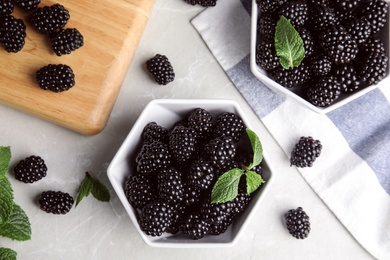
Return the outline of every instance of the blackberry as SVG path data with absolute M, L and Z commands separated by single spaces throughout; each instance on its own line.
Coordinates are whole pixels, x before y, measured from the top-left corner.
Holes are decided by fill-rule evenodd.
M 13 11 L 14 9 L 14 5 L 12 1 L 10 0 L 4 0 L 0 1 L 0 19 L 4 16 L 10 15 Z
M 199 212 L 193 211 L 195 212 L 190 212 L 182 222 L 180 226 L 180 230 L 191 238 L 196 240 L 202 238 L 209 233 L 210 224 L 202 219 L 202 217 Z
M 214 139 L 210 141 L 205 145 L 205 149 L 204 151 L 205 155 L 205 159 L 211 162 L 212 165 L 216 167 L 222 167 L 234 160 L 235 155 L 236 151 L 236 148 L 233 141 L 231 137 L 222 136 Z
M 305 53 L 305 57 L 308 57 L 314 53 L 314 38 L 311 33 L 310 30 L 304 27 L 301 27 L 297 30 L 303 41 L 304 45 Z
M 312 8 L 309 9 L 310 22 L 309 26 L 313 29 L 321 30 L 327 28 L 325 27 L 336 25 L 337 21 L 336 14 L 333 8 L 321 6 L 317 5 Z
M 360 9 L 359 13 L 358 18 L 366 19 L 369 23 L 371 27 L 372 34 L 374 34 L 380 31 L 385 25 L 387 20 L 388 4 L 386 1 L 382 0 L 373 0 L 369 1 L 364 1 Z
M 381 40 L 377 38 L 369 37 L 366 41 L 359 46 L 360 47 L 360 51 L 359 55 L 365 55 L 368 53 L 373 52 L 382 53 L 380 52 L 385 52 L 385 45 Z
M 363 43 L 370 37 L 371 33 L 371 28 L 369 22 L 366 20 L 354 18 L 350 18 L 352 19 L 348 19 L 343 22 L 343 25 L 346 30 L 352 37 L 358 45 Z
M 211 7 L 216 5 L 217 1 L 218 0 L 183 0 L 189 4 L 194 5 L 200 5 L 204 7 Z
M 192 111 L 188 117 L 188 126 L 195 130 L 196 134 L 199 139 L 206 140 L 210 138 L 213 129 L 211 128 L 213 127 L 212 120 L 213 120 L 212 116 L 209 112 L 204 109 L 200 108 L 196 108 L 196 109 Z
M 131 175 L 126 181 L 124 187 L 124 191 L 127 199 L 133 206 L 137 208 L 141 208 L 153 201 L 157 199 L 157 189 L 156 185 L 152 180 L 152 179 L 147 176 L 143 175 Z
M 171 168 L 166 168 L 159 171 L 158 175 L 158 191 L 159 197 L 173 204 L 177 204 L 183 200 L 184 190 L 182 178 L 182 174 L 176 168 L 170 167 Z
M 139 219 L 139 223 L 141 230 L 145 232 L 147 235 L 154 236 L 160 236 L 169 228 L 172 223 L 173 217 L 173 208 L 170 204 L 163 200 L 159 199 L 148 204 L 142 209 L 141 214 Z
M 261 36 L 263 41 L 273 41 L 274 39 L 275 33 L 275 29 L 278 19 L 278 18 L 275 13 L 268 13 L 264 12 L 262 13 L 261 13 L 258 21 L 257 30 L 258 32 Z
M 327 75 L 320 78 L 310 87 L 306 90 L 306 94 L 308 99 L 313 105 L 321 107 L 325 107 L 329 105 L 339 98 L 341 92 L 341 88 L 340 84 L 337 80 L 333 75 Z
M 202 191 L 199 187 L 199 186 L 188 182 L 184 182 L 183 186 L 184 192 L 182 204 L 186 206 L 194 205 L 198 204 L 201 200 L 202 196 Z
M 310 219 L 306 212 L 301 208 L 303 207 L 299 207 L 296 209 L 291 209 L 285 214 L 286 226 L 288 230 L 291 235 L 298 239 L 303 239 L 307 238 L 310 232 Z
M 340 26 L 333 26 L 329 27 L 320 34 L 320 42 L 321 46 L 332 61 L 337 64 L 347 63 L 355 59 L 358 51 L 358 46 L 357 44 L 350 34 L 348 34 L 344 28 Z
M 161 169 L 169 167 L 171 163 L 171 155 L 168 148 L 168 145 L 161 142 L 153 142 L 149 144 L 144 144 L 141 149 L 136 158 L 136 164 L 137 164 L 136 168 L 139 173 L 146 175 L 152 175 L 156 174 Z
M 172 210 L 173 212 L 171 224 L 169 226 L 166 230 L 167 233 L 175 234 L 179 232 L 181 223 L 185 217 L 185 215 L 187 211 L 186 206 L 180 203 L 171 205 L 172 205 Z
M 320 141 L 314 139 L 310 136 L 306 137 L 302 136 L 299 141 L 300 142 L 296 143 L 291 153 L 290 162 L 292 167 L 292 165 L 294 165 L 298 167 L 304 168 L 305 167 L 311 167 L 316 159 L 316 158 L 320 156 L 322 148 L 322 145 Z
M 37 181 L 41 179 L 46 176 L 47 172 L 47 167 L 44 160 L 39 156 L 32 155 L 22 160 L 15 166 L 14 170 L 14 174 L 16 179 L 22 182 L 28 183 L 32 183 Z
M 344 12 L 351 12 L 360 4 L 365 0 L 333 0 L 334 3 L 336 7 L 337 8 Z
M 211 204 L 210 199 L 206 199 L 202 204 L 200 210 L 201 216 L 205 222 L 210 223 L 209 235 L 218 235 L 224 233 L 233 221 L 233 203 L 230 201 L 223 203 L 215 203 Z
M 32 11 L 38 8 L 39 3 L 40 5 L 41 0 L 12 0 L 25 11 L 30 12 L 28 11 Z
M 388 61 L 388 55 L 384 52 L 370 51 L 372 52 L 365 53 L 360 56 L 357 63 L 357 69 L 358 77 L 363 81 L 370 85 L 374 85 L 378 83 L 385 77 L 387 73 Z
M 353 65 L 351 64 L 342 64 L 334 68 L 332 74 L 336 77 L 337 81 L 341 84 L 341 92 L 346 93 L 350 93 L 355 91 L 359 88 L 360 84 L 360 80 L 358 78 L 357 73 Z
M 249 194 L 243 192 L 239 192 L 235 198 L 231 201 L 233 205 L 232 208 L 232 214 L 236 215 L 241 213 L 246 209 L 250 202 L 252 198 Z
M 10 15 L 6 15 L 0 19 L 0 42 L 6 51 L 15 53 L 19 52 L 23 48 L 25 44 L 26 32 L 26 27 L 22 19 L 18 19 Z
M 282 5 L 278 12 L 279 16 L 283 15 L 284 16 L 289 20 L 292 25 L 296 28 L 303 26 L 308 19 L 308 7 L 305 1 L 291 1 L 293 2 L 288 2 Z
M 266 40 L 258 44 L 258 45 L 256 49 L 256 63 L 263 69 L 267 71 L 270 70 L 280 67 L 279 58 L 276 54 L 276 52 L 274 44 L 272 40 Z
M 83 36 L 81 34 L 77 29 L 72 28 L 68 28 L 66 29 L 61 29 L 58 31 L 49 34 L 49 38 L 52 44 L 52 48 L 56 55 L 59 56 L 67 54 L 69 54 L 73 51 L 74 51 L 83 46 L 84 42 Z
M 231 137 L 234 142 L 238 142 L 240 139 L 243 133 L 244 129 L 244 124 L 241 118 L 236 115 L 235 113 L 229 112 L 224 112 L 218 116 L 216 122 L 214 126 L 214 137 L 218 137 L 222 136 Z
M 167 144 L 168 144 L 168 129 L 160 125 L 159 125 L 155 122 L 149 122 L 144 128 L 142 134 L 145 143 L 150 143 L 155 141 L 160 142 Z
M 149 59 L 146 63 L 147 69 L 151 74 L 156 82 L 160 85 L 165 85 L 173 81 L 175 77 L 175 74 L 172 66 L 170 62 L 166 56 L 164 55 L 156 54 L 153 58 Z
M 324 76 L 330 73 L 332 68 L 332 63 L 328 57 L 326 55 L 322 54 L 317 54 L 319 55 L 314 55 L 310 58 L 309 63 L 310 69 L 311 67 L 311 72 L 316 76 Z
M 69 11 L 63 6 L 59 4 L 55 4 L 51 6 L 46 6 L 39 8 L 32 12 L 31 17 L 31 25 L 39 32 L 43 34 L 51 33 L 60 29 L 64 27 L 67 23 L 70 18 Z
M 308 67 L 305 62 L 303 62 L 297 67 L 295 67 L 291 69 L 284 69 L 283 67 L 279 67 L 272 71 L 271 70 L 271 75 L 274 79 L 275 81 L 281 85 L 286 88 L 294 88 L 302 86 L 304 83 L 308 82 L 311 77 L 311 73 Z
M 171 132 L 169 136 L 169 148 L 172 155 L 176 162 L 180 164 L 183 164 L 187 162 L 195 152 L 197 141 L 197 137 L 196 133 L 194 129 L 182 126 L 176 126 Z
M 36 72 L 36 79 L 40 88 L 54 92 L 60 92 L 67 91 L 75 85 L 75 76 L 72 69 L 68 65 L 60 64 L 50 64 L 43 67 Z
M 41 194 L 41 195 L 39 199 L 40 208 L 44 211 L 48 213 L 59 214 L 64 214 L 68 213 L 71 209 L 74 203 L 74 199 L 73 198 L 70 194 L 62 192 L 63 191 L 46 191 Z
M 280 7 L 281 6 L 289 0 L 257 0 L 256 2 L 261 12 L 273 12 L 277 11 Z
M 189 168 L 187 176 L 188 182 L 194 185 L 199 187 L 202 190 L 207 190 L 211 189 L 215 181 L 215 175 L 214 170 L 211 164 L 202 158 L 199 159 L 193 162 Z

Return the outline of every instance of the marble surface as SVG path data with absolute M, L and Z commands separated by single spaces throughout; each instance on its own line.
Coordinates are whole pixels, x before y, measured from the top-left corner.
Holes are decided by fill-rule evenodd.
M 342 225 L 334 215 L 318 197 L 294 168 L 289 166 L 288 158 L 231 83 L 190 22 L 193 17 L 204 9 L 199 6 L 191 6 L 180 0 L 156 0 L 152 13 L 107 125 L 102 132 L 94 136 L 85 136 L 15 110 L 0 104 L 0 146 L 11 146 L 12 155 L 11 168 L 20 160 L 32 154 L 39 155 L 45 159 L 49 170 L 47 177 L 36 183 L 27 185 L 14 179 L 11 171 L 8 173 L 15 195 L 15 202 L 22 206 L 29 217 L 32 228 L 32 240 L 24 242 L 14 241 L 0 237 L 0 247 L 10 247 L 18 253 L 18 259 L 204 259 L 372 259 Z M 137 118 L 145 106 L 149 101 L 158 98 L 223 98 L 237 100 L 258 133 L 275 169 L 275 180 L 265 199 L 246 229 L 245 233 L 235 246 L 221 249 L 176 249 L 152 248 L 145 244 L 135 229 L 116 195 L 111 187 L 106 174 L 107 167 Z M 49 189 L 66 191 L 76 197 L 78 187 L 87 171 L 102 180 L 110 189 L 112 198 L 109 203 L 98 202 L 90 196 L 84 199 L 77 208 L 73 208 L 68 214 L 59 216 L 46 213 L 39 209 L 37 198 L 41 192 Z M 166 54 L 175 68 L 176 76 L 175 81 L 166 86 L 158 86 L 147 74 L 144 65 L 145 61 L 157 53 Z M 312 231 L 306 240 L 298 240 L 289 235 L 283 223 L 283 215 L 288 209 L 302 206 L 311 217 Z

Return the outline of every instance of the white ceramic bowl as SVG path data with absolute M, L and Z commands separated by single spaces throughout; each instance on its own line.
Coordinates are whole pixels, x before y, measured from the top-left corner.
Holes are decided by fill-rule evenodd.
M 247 127 L 256 132 L 250 125 L 241 109 L 235 101 L 228 100 L 208 99 L 197 100 L 195 99 L 161 99 L 151 101 L 145 108 L 134 125 L 110 164 L 107 171 L 108 177 L 117 195 L 121 201 L 130 218 L 140 235 L 147 244 L 154 247 L 174 247 L 178 248 L 199 247 L 211 247 L 232 246 L 239 238 L 251 218 L 255 213 L 271 184 L 273 179 L 273 175 L 271 167 L 267 159 L 266 150 L 263 154 L 264 156 L 263 165 L 264 169 L 263 178 L 266 182 L 260 186 L 249 206 L 241 216 L 235 220 L 225 233 L 217 236 L 208 236 L 198 240 L 193 240 L 185 236 L 164 234 L 160 237 L 154 237 L 146 235 L 140 228 L 136 216 L 136 211 L 128 202 L 124 192 L 124 182 L 131 173 L 135 163 L 135 156 L 139 148 L 141 140 L 141 134 L 146 124 L 153 121 L 160 125 L 169 129 L 174 125 L 172 124 L 182 118 L 195 108 L 204 108 L 213 115 L 223 112 L 233 112 L 240 116 Z M 257 134 L 261 141 L 261 132 Z M 257 213 L 262 214 L 259 210 Z
M 380 86 L 385 86 L 390 84 L 390 78 L 388 75 L 380 82 L 376 85 L 372 85 L 367 87 L 348 95 L 342 94 L 335 102 L 330 105 L 326 107 L 319 107 L 315 106 L 297 94 L 286 88 L 281 85 L 268 76 L 266 71 L 259 67 L 256 63 L 257 33 L 257 27 L 258 19 L 260 12 L 256 3 L 256 0 L 252 0 L 251 25 L 250 64 L 251 69 L 252 73 L 268 87 L 276 92 L 286 96 L 293 99 L 312 110 L 318 113 L 326 113 L 331 111 L 359 97 Z M 387 36 L 383 36 L 382 39 L 385 42 L 387 54 L 389 54 L 389 37 L 390 33 L 388 33 L 389 29 L 389 16 L 385 27 L 381 30 L 387 30 Z M 390 14 L 388 11 L 388 17 Z M 388 70 L 390 67 L 388 65 Z M 390 1 L 386 2 L 390 3 Z

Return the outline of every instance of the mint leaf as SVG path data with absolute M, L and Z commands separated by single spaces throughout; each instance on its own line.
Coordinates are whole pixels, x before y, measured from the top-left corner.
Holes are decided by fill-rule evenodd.
M 299 66 L 303 59 L 305 55 L 304 43 L 302 39 L 299 34 L 286 17 L 281 16 L 277 23 L 275 31 L 275 43 L 276 55 L 281 59 L 279 61 L 283 68 L 288 69 Z
M 260 164 L 263 158 L 263 150 L 262 145 L 258 137 L 255 132 L 247 128 L 246 131 L 246 132 L 248 136 L 249 137 L 253 152 L 253 160 L 251 164 L 247 167 L 249 170 L 256 166 Z
M 78 194 L 76 201 L 76 206 L 80 203 L 83 198 L 89 196 L 87 195 L 92 194 L 96 199 L 100 201 L 107 202 L 110 200 L 110 193 L 106 186 L 99 180 L 95 178 L 94 178 L 87 172 L 85 177 L 80 186 Z
M 5 260 L 16 260 L 17 254 L 14 250 L 7 248 L 1 247 L 0 250 L 0 259 Z
M 0 146 L 0 175 L 5 175 L 8 169 L 11 157 L 11 153 L 10 148 L 9 146 Z
M 0 225 L 1 225 L 7 222 L 12 213 L 14 205 L 13 198 L 14 200 L 13 191 L 11 185 L 11 184 L 6 176 L 7 175 L 0 175 Z
M 250 194 L 256 190 L 261 184 L 265 182 L 262 178 L 263 177 L 259 174 L 253 171 L 248 171 L 244 174 L 246 175 L 247 193 L 248 194 Z
M 31 239 L 31 226 L 28 218 L 26 214 L 21 207 L 15 204 L 14 203 L 13 210 L 10 217 L 7 222 L 2 225 L 0 225 L 0 236 L 7 237 L 13 240 L 21 241 L 25 241 Z
M 238 188 L 240 177 L 244 174 L 244 170 L 238 168 L 234 168 L 226 172 L 222 175 L 219 177 L 212 190 L 211 197 L 211 203 L 223 203 L 233 199 L 237 196 L 238 192 Z

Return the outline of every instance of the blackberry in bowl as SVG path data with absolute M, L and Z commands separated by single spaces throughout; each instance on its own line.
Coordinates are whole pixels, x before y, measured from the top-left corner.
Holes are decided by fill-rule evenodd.
M 254 192 L 247 194 L 245 188 L 245 178 L 239 178 L 237 194 L 231 199 L 216 202 L 211 194 L 221 176 L 229 170 L 247 167 L 254 158 L 251 143 L 246 133 L 251 127 L 237 103 L 230 100 L 204 99 L 162 99 L 151 101 L 144 109 L 108 167 L 107 174 L 112 185 L 138 233 L 147 244 L 154 247 L 187 248 L 212 247 L 222 247 L 231 246 L 236 243 L 259 205 L 262 201 L 273 180 L 272 168 L 265 152 L 260 164 L 252 168 L 252 173 L 261 176 L 263 182 Z M 151 153 L 150 143 L 158 143 L 160 148 L 156 154 Z M 141 160 L 149 162 L 143 165 L 143 174 L 137 171 L 137 164 Z M 171 155 L 166 155 L 165 148 Z

